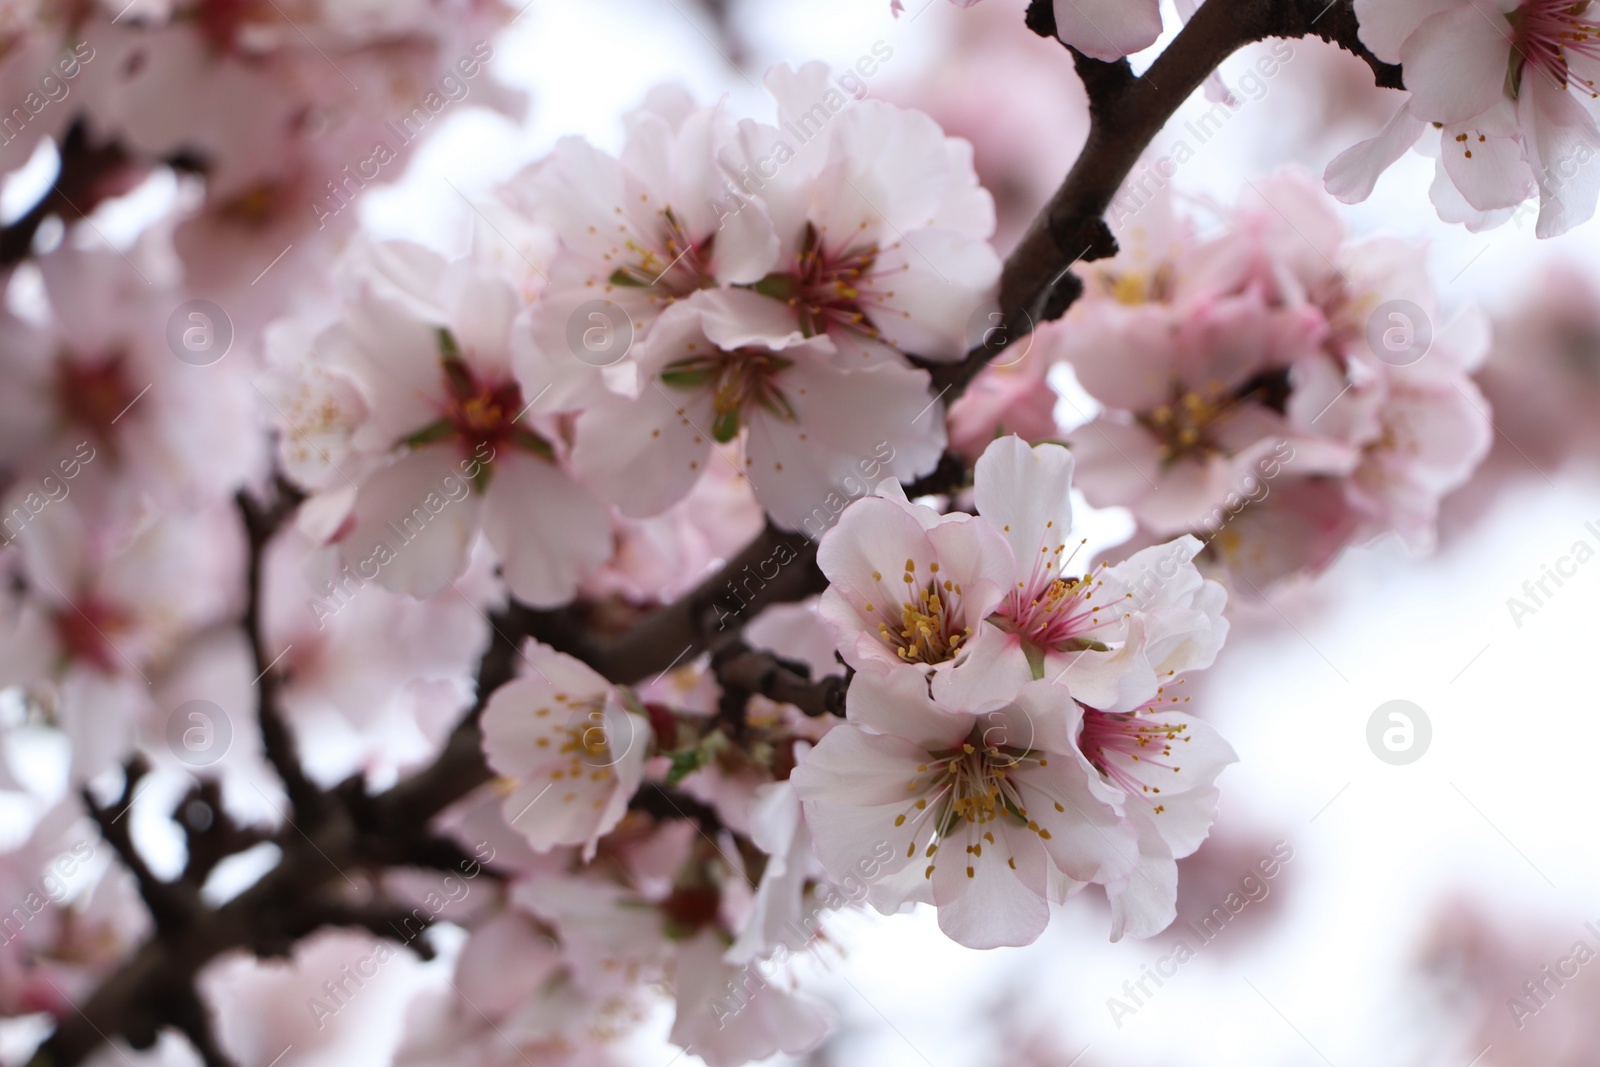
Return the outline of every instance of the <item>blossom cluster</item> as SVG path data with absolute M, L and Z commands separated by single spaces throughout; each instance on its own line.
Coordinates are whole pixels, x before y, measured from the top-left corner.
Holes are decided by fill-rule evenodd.
M 1431 547 L 1440 498 L 1463 483 L 1486 455 L 1493 435 L 1487 403 L 1470 376 L 1488 353 L 1488 324 L 1473 311 L 1443 321 L 1421 245 L 1392 238 L 1350 239 L 1330 200 L 1306 177 L 1290 172 L 1256 184 L 1247 201 L 1204 235 L 1163 196 L 1122 224 L 1123 253 L 1082 269 L 1087 294 L 1040 343 L 1071 364 L 1080 384 L 1104 410 L 1070 434 L 1081 486 L 1092 504 L 1126 506 L 1149 538 L 1193 534 L 1248 593 L 1295 574 L 1317 573 L 1346 546 L 1393 532 L 1414 548 Z
M 510 896 L 519 922 L 553 932 L 564 954 L 551 964 L 591 1019 L 608 997 L 669 974 L 678 1000 L 674 1037 L 714 1065 L 809 1047 L 826 1025 L 818 1006 L 772 977 L 747 981 L 750 965 L 802 948 L 820 910 L 863 901 L 888 914 L 918 902 L 934 904 L 943 931 L 972 948 L 1028 944 L 1046 928 L 1050 904 L 1097 883 L 1112 901 L 1113 937 L 1152 935 L 1173 921 L 1178 859 L 1200 846 L 1216 813 L 1215 779 L 1234 754 L 1209 725 L 1181 711 L 1184 673 L 1210 665 L 1227 633 L 1222 586 L 1196 572 L 1192 537 L 1145 549 L 1120 564 L 1074 570 L 1071 455 L 1059 445 L 1030 446 L 1013 436 L 994 441 L 976 464 L 976 514 L 942 514 L 906 499 L 893 479 L 851 506 L 821 542 L 820 563 L 831 584 L 818 603 L 758 620 L 752 634 L 787 650 L 808 649 L 820 673 L 854 668 L 844 717 L 807 718 L 782 704 L 751 718 L 761 742 L 736 745 L 712 695 L 661 682 L 634 689 L 615 686 L 575 659 L 536 643 L 527 647 L 524 674 L 491 695 L 483 722 L 485 755 L 502 778 L 497 810 L 534 852 Z M 729 835 L 715 841 L 681 825 L 654 825 L 629 808 L 643 790 L 673 785 L 711 806 L 726 834 L 743 834 L 766 858 L 757 874 Z

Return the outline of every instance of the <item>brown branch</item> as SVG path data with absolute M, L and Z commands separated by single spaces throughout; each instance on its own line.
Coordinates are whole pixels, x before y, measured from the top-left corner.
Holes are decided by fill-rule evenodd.
M 136 756 L 124 766 L 124 784 L 119 799 L 109 808 L 97 804 L 90 789 L 84 788 L 81 795 L 87 811 L 97 825 L 101 836 L 113 849 L 134 878 L 141 897 L 154 922 L 158 936 L 175 931 L 183 927 L 198 908 L 198 894 L 193 887 L 181 882 L 166 882 L 156 878 L 132 840 L 129 811 L 139 783 L 149 771 L 149 766 L 142 756 Z
M 81 120 L 73 123 L 61 140 L 59 147 L 60 166 L 56 180 L 42 198 L 21 217 L 0 229 L 0 269 L 11 267 L 28 257 L 38 230 L 52 216 L 73 221 L 92 211 L 106 198 L 124 191 L 143 173 L 142 167 L 116 142 L 98 146 L 91 143 L 86 124 Z
M 274 498 L 263 506 L 244 489 L 235 496 L 248 541 L 247 600 L 241 624 L 250 643 L 257 675 L 257 717 L 265 755 L 278 774 L 299 822 L 315 821 L 324 815 L 323 795 L 305 775 L 297 755 L 294 737 L 279 707 L 280 677 L 276 663 L 284 650 L 274 653 L 268 649 L 263 628 L 263 566 L 266 547 L 287 517 L 304 499 L 303 493 L 280 476 L 274 481 Z

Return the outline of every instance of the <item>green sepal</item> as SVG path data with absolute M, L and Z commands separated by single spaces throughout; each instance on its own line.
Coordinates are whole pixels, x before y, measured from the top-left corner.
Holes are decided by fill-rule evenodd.
M 660 376 L 662 382 L 666 385 L 677 388 L 697 388 L 710 383 L 714 379 L 716 371 L 712 368 L 701 366 L 694 362 L 684 364 L 674 364 L 663 370 Z
M 1032 678 L 1036 680 L 1044 679 L 1044 651 L 1038 646 L 1029 641 L 1022 641 L 1021 646 L 1030 669 Z
M 785 273 L 771 273 L 748 287 L 761 295 L 787 302 L 799 293 L 799 281 L 794 275 Z
M 418 448 L 448 439 L 455 431 L 454 425 L 447 419 L 440 419 L 402 439 L 401 444 L 413 448 Z
M 462 356 L 458 345 L 450 330 L 446 327 L 440 327 L 436 330 L 438 346 L 442 359 L 460 361 Z
M 549 461 L 554 459 L 554 452 L 552 447 L 549 443 L 536 433 L 523 427 L 517 427 L 512 430 L 509 436 L 510 443 Z
M 712 434 L 715 441 L 725 444 L 733 440 L 737 435 L 741 426 L 741 419 L 739 410 L 731 410 L 723 412 L 718 412 L 712 424 Z
M 619 268 L 612 273 L 608 279 L 609 284 L 614 286 L 638 288 L 648 288 L 652 283 L 641 279 L 630 273 L 627 268 Z

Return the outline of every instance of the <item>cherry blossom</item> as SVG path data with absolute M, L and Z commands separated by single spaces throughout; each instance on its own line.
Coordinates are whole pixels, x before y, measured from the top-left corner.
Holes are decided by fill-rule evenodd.
M 524 652 L 531 673 L 496 690 L 483 714 L 484 749 L 491 765 L 514 784 L 504 803 L 505 818 L 538 850 L 560 845 L 584 845 L 585 859 L 593 857 L 599 838 L 618 823 L 642 779 L 649 725 L 642 711 L 630 707 L 631 698 L 578 661 L 534 642 Z
M 573 463 L 578 473 L 629 516 L 654 516 L 681 500 L 712 464 L 730 465 L 746 477 L 757 499 L 779 525 L 800 530 L 826 497 L 869 465 L 875 476 L 909 477 L 934 465 L 943 442 L 942 426 L 931 414 L 926 372 L 889 363 L 841 368 L 831 341 L 821 336 L 776 346 L 746 339 L 690 301 L 666 313 L 636 353 L 641 389 L 633 400 L 613 393 L 598 399 L 577 418 Z M 896 430 L 881 437 L 877 418 Z
M 1011 705 L 982 714 L 947 712 L 934 703 L 917 674 L 907 671 L 888 675 L 858 674 L 849 691 L 849 724 L 827 734 L 792 775 L 823 867 L 835 881 L 855 874 L 857 864 L 868 858 L 879 860 L 878 877 L 869 887 L 869 901 L 882 912 L 892 913 L 909 901 L 935 903 L 941 929 L 953 939 L 976 949 L 1033 942 L 1049 921 L 1048 901 L 1062 898 L 1070 885 L 1113 882 L 1128 875 L 1137 852 L 1135 833 L 1119 812 L 1115 796 L 1078 750 L 1061 707 L 1064 691 L 1046 679 L 1024 685 Z
M 1536 235 L 1551 238 L 1592 217 L 1600 187 L 1600 169 L 1590 165 L 1600 145 L 1593 107 L 1598 24 L 1591 19 L 1587 5 L 1550 0 L 1358 1 L 1362 40 L 1386 61 L 1403 63 L 1408 98 L 1379 135 L 1348 150 L 1331 163 L 1326 174 L 1329 190 L 1349 203 L 1369 197 L 1378 176 L 1432 127 L 1439 129 L 1438 165 L 1432 196 L 1442 218 L 1478 229 L 1504 222 L 1518 204 L 1536 194 L 1541 202 Z
M 344 412 L 361 420 L 349 430 L 349 446 L 362 460 L 348 472 L 329 462 L 345 483 L 361 477 L 336 536 L 342 559 L 361 576 L 394 591 L 429 597 L 445 588 L 464 571 L 473 540 L 480 528 L 496 548 L 511 591 L 535 604 L 556 604 L 571 597 L 582 574 L 603 562 L 609 551 L 605 510 L 562 466 L 557 431 L 531 412 L 539 394 L 528 397 L 510 367 L 509 334 L 517 306 L 505 280 L 464 260 L 447 266 L 441 258 L 420 255 L 417 281 L 431 280 L 440 312 L 367 284 L 348 301 L 343 319 L 314 342 L 323 361 L 355 383 L 364 401 Z M 293 424 L 285 428 L 285 448 L 303 450 Z
M 1193 853 L 1205 839 L 1215 818 L 1219 792 L 1213 783 L 1224 767 L 1237 757 L 1211 726 L 1190 716 L 1166 710 L 1181 699 L 1164 691 L 1129 713 L 1110 713 L 1080 705 L 1071 719 L 1080 749 L 1104 782 L 1122 793 L 1121 809 L 1138 836 L 1138 862 L 1126 878 L 1107 888 L 1113 915 L 1112 940 L 1127 934 L 1146 938 L 1166 928 L 1175 919 L 1178 872 L 1175 860 Z

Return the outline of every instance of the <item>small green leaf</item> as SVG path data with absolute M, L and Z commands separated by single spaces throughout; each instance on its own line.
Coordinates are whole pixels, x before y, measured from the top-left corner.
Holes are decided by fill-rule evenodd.
M 748 287 L 754 291 L 763 295 L 786 302 L 796 296 L 799 290 L 799 281 L 794 275 L 785 273 L 771 273 Z
M 736 409 L 717 413 L 712 426 L 712 434 L 717 443 L 727 443 L 737 436 L 741 425 L 740 412 Z
M 1022 646 L 1033 680 L 1040 680 L 1044 678 L 1044 651 L 1030 641 L 1023 641 Z
M 553 460 L 554 452 L 551 445 L 535 432 L 519 426 L 511 431 L 510 440 L 513 445 L 524 449 L 547 460 Z
M 694 365 L 673 365 L 663 370 L 660 376 L 663 384 L 677 388 L 698 388 L 711 382 L 716 374 L 713 368 Z
M 461 360 L 461 353 L 459 347 L 450 330 L 445 327 L 438 327 L 437 332 L 438 347 L 442 358 L 449 360 Z
M 1085 638 L 1075 638 L 1068 641 L 1064 647 L 1064 651 L 1075 652 L 1089 651 L 1104 652 L 1110 651 L 1109 646 L 1099 641 Z
M 676 787 L 690 774 L 704 766 L 708 760 L 708 753 L 700 747 L 696 747 L 665 754 L 669 760 L 670 764 L 666 777 L 666 784 L 670 787 Z
M 635 276 L 629 272 L 628 268 L 617 268 L 608 279 L 609 283 L 614 286 L 640 288 L 648 288 L 652 283 Z
M 447 439 L 454 433 L 456 427 L 447 419 L 440 419 L 402 439 L 401 444 L 413 448 L 418 448 Z

